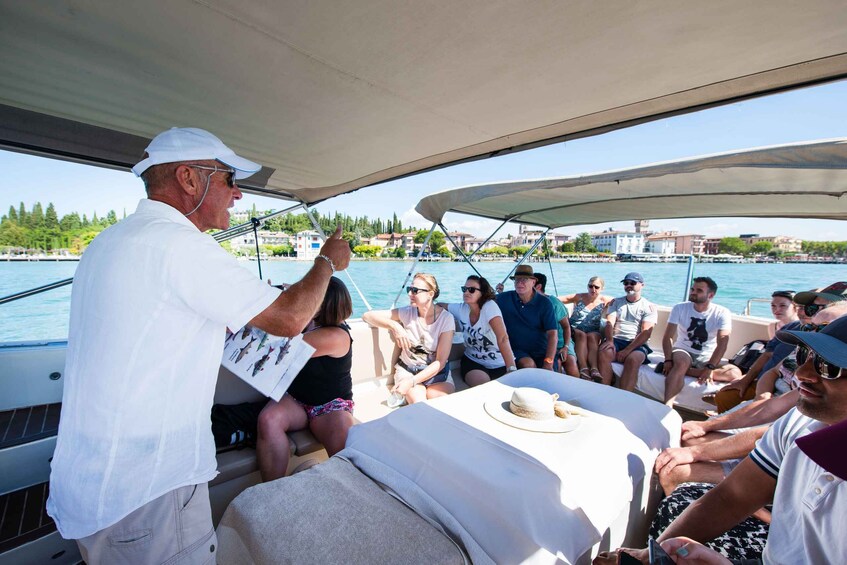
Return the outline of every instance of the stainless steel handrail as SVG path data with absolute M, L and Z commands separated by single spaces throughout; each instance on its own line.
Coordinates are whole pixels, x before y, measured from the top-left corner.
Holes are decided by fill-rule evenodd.
M 0 305 L 24 298 L 42 293 L 51 290 L 69 285 L 73 282 L 73 278 L 68 278 L 24 291 L 23 291 L 0 298 Z
M 752 302 L 759 302 L 770 303 L 772 298 L 752 298 L 747 300 L 746 306 L 744 310 L 743 315 L 748 316 L 750 315 L 751 307 Z

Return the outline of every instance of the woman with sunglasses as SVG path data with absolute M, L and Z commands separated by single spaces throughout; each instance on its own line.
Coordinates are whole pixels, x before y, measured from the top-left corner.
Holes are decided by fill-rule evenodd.
M 578 365 L 580 378 L 591 380 L 601 379 L 601 375 L 598 368 L 598 351 L 602 338 L 601 329 L 602 311 L 613 298 L 601 295 L 605 284 L 603 279 L 598 276 L 592 276 L 588 282 L 586 293 L 577 293 L 558 297 L 563 304 L 573 304 L 573 311 L 569 319 L 572 330 L 572 337 Z
M 393 394 L 403 398 L 409 404 L 452 393 L 455 389 L 449 370 L 449 358 L 455 326 L 454 318 L 446 309 L 433 303 L 440 293 L 436 279 L 432 274 L 419 273 L 414 276 L 412 285 L 406 288 L 411 305 L 386 311 L 371 311 L 363 314 L 363 320 L 370 325 L 387 329 L 391 335 L 399 352 L 399 358 L 395 366 Z
M 467 278 L 465 286 L 461 286 L 463 303 L 440 303 L 458 320 L 464 335 L 465 348 L 461 363 L 461 373 L 466 383 L 471 387 L 486 383 L 516 369 L 515 361 L 500 309 L 496 302 L 494 290 L 485 278 L 476 275 L 472 275 Z

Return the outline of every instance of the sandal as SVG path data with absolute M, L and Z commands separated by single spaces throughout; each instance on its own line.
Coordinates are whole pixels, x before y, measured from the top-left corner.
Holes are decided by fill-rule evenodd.
M 591 377 L 589 368 L 584 368 L 579 370 L 579 378 L 586 380 L 592 380 Z
M 597 383 L 602 383 L 602 376 L 598 369 L 594 368 L 593 367 L 590 371 L 590 375 L 591 379 L 592 380 Z
M 711 392 L 713 393 L 707 393 L 702 395 L 701 399 L 705 402 L 712 405 L 716 405 L 716 392 Z

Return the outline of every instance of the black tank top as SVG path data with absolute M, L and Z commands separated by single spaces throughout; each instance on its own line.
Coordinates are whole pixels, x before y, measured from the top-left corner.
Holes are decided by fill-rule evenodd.
M 328 356 L 313 357 L 306 364 L 294 380 L 288 390 L 289 394 L 297 400 L 307 405 L 315 406 L 327 403 L 337 398 L 352 400 L 352 379 L 351 375 L 352 359 L 352 338 L 350 338 L 350 347 L 346 355 L 339 358 Z M 349 336 L 349 326 L 343 324 L 336 326 L 346 331 Z

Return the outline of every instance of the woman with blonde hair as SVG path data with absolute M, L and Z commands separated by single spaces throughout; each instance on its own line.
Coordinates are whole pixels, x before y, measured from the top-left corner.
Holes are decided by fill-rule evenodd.
M 408 306 L 385 311 L 370 311 L 363 314 L 363 320 L 370 325 L 387 329 L 391 335 L 399 352 L 399 357 L 395 368 L 393 394 L 403 398 L 409 404 L 452 393 L 455 389 L 449 370 L 449 358 L 455 327 L 454 318 L 446 309 L 434 303 L 440 292 L 435 276 L 425 273 L 419 273 L 414 276 L 412 285 L 406 288 L 410 303 Z
M 601 329 L 602 312 L 605 307 L 613 298 L 602 295 L 602 291 L 605 285 L 604 280 L 599 276 L 594 276 L 589 279 L 586 292 L 557 297 L 564 304 L 573 304 L 573 311 L 569 319 L 572 330 L 572 337 L 581 379 L 600 381 L 601 377 L 598 366 L 598 353 L 599 345 L 602 340 Z

